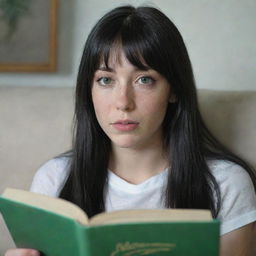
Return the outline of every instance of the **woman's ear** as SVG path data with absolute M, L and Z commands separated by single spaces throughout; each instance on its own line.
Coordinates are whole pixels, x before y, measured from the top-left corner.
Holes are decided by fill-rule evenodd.
M 171 94 L 170 98 L 169 99 L 169 103 L 173 103 L 177 102 L 177 99 L 175 94 Z

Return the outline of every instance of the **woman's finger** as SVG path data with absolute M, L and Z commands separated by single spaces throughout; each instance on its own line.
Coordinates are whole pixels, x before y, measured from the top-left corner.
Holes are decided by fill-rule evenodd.
M 5 256 L 40 256 L 40 253 L 37 251 L 33 249 L 12 249 L 8 250 L 5 254 Z

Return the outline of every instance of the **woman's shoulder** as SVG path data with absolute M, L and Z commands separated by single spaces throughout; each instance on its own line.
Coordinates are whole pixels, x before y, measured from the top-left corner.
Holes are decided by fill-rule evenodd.
M 221 195 L 221 208 L 218 217 L 222 221 L 221 230 L 221 234 L 224 234 L 247 224 L 256 221 L 256 196 L 254 186 L 251 178 L 248 172 L 244 168 L 237 164 L 229 161 L 219 160 L 214 160 L 207 163 L 219 186 Z
M 33 179 L 30 190 L 32 192 L 48 195 L 49 196 L 58 197 L 65 183 L 68 176 L 69 172 L 70 157 L 64 156 L 60 157 L 57 157 L 50 160 L 43 164 L 37 171 Z
M 250 176 L 246 170 L 243 167 L 236 163 L 226 160 L 209 160 L 207 163 L 212 173 L 218 182 L 233 182 L 231 183 L 238 181 L 241 183 L 242 181 L 247 182 L 251 180 Z
M 251 178 L 249 174 L 243 167 L 236 163 L 226 160 L 212 160 L 208 162 L 208 165 L 212 173 L 220 187 L 223 196 L 228 195 L 232 193 L 233 195 L 237 192 L 242 191 L 250 191 L 250 193 L 254 192 L 254 186 Z

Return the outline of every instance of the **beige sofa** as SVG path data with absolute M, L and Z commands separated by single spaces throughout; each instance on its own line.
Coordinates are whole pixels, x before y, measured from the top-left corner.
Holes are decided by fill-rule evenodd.
M 29 189 L 33 176 L 38 167 L 44 162 L 54 156 L 69 149 L 71 142 L 71 136 L 73 109 L 74 103 L 73 101 L 74 89 L 68 88 L 31 88 L 0 87 L 0 194 L 7 186 L 25 189 Z M 214 134 L 235 152 L 243 157 L 247 160 L 256 168 L 256 92 L 227 92 L 221 91 L 199 90 L 199 99 L 202 113 L 207 123 Z M 4 251 L 14 245 L 4 224 L 0 216 L 0 255 L 4 255 Z

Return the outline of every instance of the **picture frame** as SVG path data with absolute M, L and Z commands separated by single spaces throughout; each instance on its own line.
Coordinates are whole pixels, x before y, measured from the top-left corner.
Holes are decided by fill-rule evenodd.
M 0 72 L 55 72 L 57 69 L 57 31 L 58 9 L 58 0 L 34 0 L 12 1 L 17 6 L 10 6 L 11 1 L 6 0 L 2 2 L 0 8 Z

